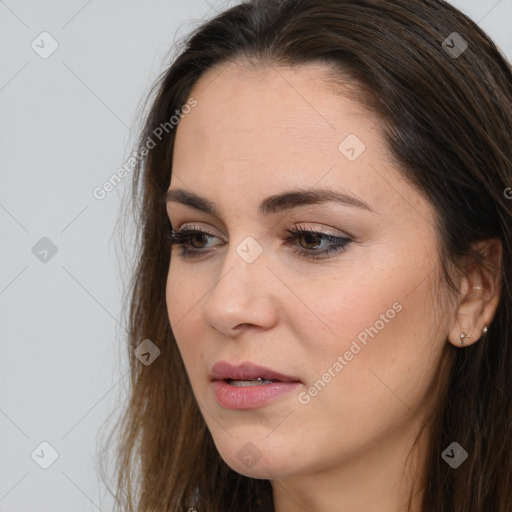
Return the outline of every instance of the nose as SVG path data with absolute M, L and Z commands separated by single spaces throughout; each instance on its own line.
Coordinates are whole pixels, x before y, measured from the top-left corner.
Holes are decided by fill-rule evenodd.
M 264 250 L 252 261 L 260 245 L 253 242 L 247 245 L 243 242 L 238 245 L 232 245 L 226 250 L 224 259 L 212 289 L 208 293 L 203 303 L 203 317 L 205 322 L 227 337 L 234 337 L 240 334 L 248 326 L 269 329 L 274 325 L 277 319 L 277 312 L 275 291 L 279 284 L 274 275 L 267 266 Z

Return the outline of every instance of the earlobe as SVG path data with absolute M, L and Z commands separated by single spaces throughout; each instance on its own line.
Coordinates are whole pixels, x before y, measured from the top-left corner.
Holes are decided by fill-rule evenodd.
M 460 337 L 460 346 L 462 347 L 466 345 L 466 339 L 472 337 L 464 332 L 461 332 Z M 486 326 L 483 327 L 481 335 L 482 337 L 486 335 L 488 331 L 488 327 Z

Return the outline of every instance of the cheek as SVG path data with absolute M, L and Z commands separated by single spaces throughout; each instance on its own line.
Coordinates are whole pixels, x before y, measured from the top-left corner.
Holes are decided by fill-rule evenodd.
M 176 256 L 171 257 L 166 284 L 166 305 L 170 323 L 174 333 L 184 330 L 186 325 L 190 323 L 190 317 L 197 317 L 201 307 L 201 301 L 208 290 L 207 286 L 204 283 L 205 276 L 199 276 L 193 269 L 192 265 L 183 263 L 178 255 L 182 248 L 173 248 L 173 252 Z
M 369 272 L 354 271 L 346 272 L 342 269 L 338 272 L 332 271 L 330 276 L 312 279 L 303 283 L 302 287 L 297 283 L 293 288 L 299 300 L 290 301 L 286 309 L 288 317 L 285 321 L 294 331 L 295 336 L 303 342 L 310 353 L 332 358 L 349 350 L 355 340 L 363 348 L 370 345 L 371 340 L 381 339 L 400 324 L 404 309 L 403 296 L 396 282 L 391 286 L 389 280 Z M 332 275 L 338 275 L 335 280 Z
M 170 269 L 167 277 L 166 290 L 166 303 L 169 320 L 172 329 L 175 335 L 181 320 L 184 316 L 186 311 L 188 300 L 188 293 L 189 287 L 184 286 L 185 283 L 180 279 L 178 274 Z
M 166 288 L 166 304 L 170 325 L 180 352 L 189 375 L 197 368 L 202 367 L 196 363 L 204 358 L 203 349 L 201 343 L 205 338 L 204 333 L 201 333 L 202 325 L 198 318 L 201 305 L 200 299 L 204 293 L 201 288 L 193 285 L 189 278 L 185 278 L 183 272 L 180 273 L 173 269 L 169 271 Z
M 294 334 L 302 343 L 303 375 L 307 376 L 307 383 L 315 397 L 311 401 L 322 407 L 332 407 L 333 403 L 343 404 L 342 409 L 356 411 L 362 403 L 377 409 L 392 400 L 400 409 L 402 405 L 397 397 L 404 393 L 404 401 L 418 402 L 431 384 L 444 346 L 443 330 L 435 313 L 432 295 L 434 291 L 433 274 L 422 282 L 417 270 L 404 268 L 387 271 L 380 274 L 367 272 L 363 279 L 359 272 L 356 286 L 355 278 L 336 282 L 326 280 L 323 286 L 303 289 L 301 293 L 308 299 L 309 312 L 304 308 L 295 311 L 288 320 L 290 325 L 295 325 Z M 388 275 L 398 276 L 391 280 Z

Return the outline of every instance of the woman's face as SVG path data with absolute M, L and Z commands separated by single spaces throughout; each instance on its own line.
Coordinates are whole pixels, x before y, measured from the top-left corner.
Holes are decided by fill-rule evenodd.
M 391 469 L 406 457 L 438 380 L 436 376 L 454 313 L 453 306 L 439 296 L 436 233 L 431 205 L 415 189 L 401 178 L 386 151 L 375 117 L 321 81 L 322 65 L 250 69 L 231 64 L 208 72 L 191 92 L 198 105 L 181 119 L 177 130 L 170 191 L 181 189 L 205 199 L 214 206 L 214 213 L 180 202 L 176 193 L 166 206 L 174 230 L 195 229 L 209 234 L 192 236 L 184 246 L 191 254 L 184 259 L 182 246 L 173 245 L 166 296 L 170 322 L 198 404 L 222 458 L 236 471 L 257 478 L 285 478 L 352 466 L 385 460 Z M 212 381 L 213 366 L 219 362 L 262 366 L 281 375 L 281 383 L 239 382 Z M 345 201 L 307 201 L 309 195 L 325 193 L 348 195 Z M 255 380 L 261 371 L 228 374 L 235 379 Z M 306 196 L 303 202 L 293 195 L 269 202 L 268 197 L 301 191 Z M 299 229 L 314 231 L 293 237 L 287 230 Z

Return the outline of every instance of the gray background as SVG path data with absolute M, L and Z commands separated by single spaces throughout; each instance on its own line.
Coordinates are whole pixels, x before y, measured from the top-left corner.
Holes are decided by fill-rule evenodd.
M 122 405 L 128 381 L 122 328 L 126 323 L 121 301 L 131 257 L 129 231 L 121 248 L 114 230 L 124 194 L 128 193 L 131 173 L 101 201 L 92 194 L 121 167 L 133 150 L 136 114 L 155 77 L 164 69 L 172 43 L 219 10 L 237 1 L 175 0 L 158 1 L 100 0 L 46 1 L 0 0 L 0 44 L 2 48 L 0 74 L 0 224 L 2 244 L 0 278 L 1 344 L 0 377 L 0 512 L 42 512 L 111 510 L 112 504 L 98 473 L 96 453 L 102 426 L 116 406 Z M 512 0 L 452 1 L 482 26 L 510 58 L 512 54 Z M 46 470 L 40 466 L 52 462 L 52 449 L 40 443 L 48 442 L 59 455 Z M 53 45 L 58 44 L 58 49 L 43 59 Z

